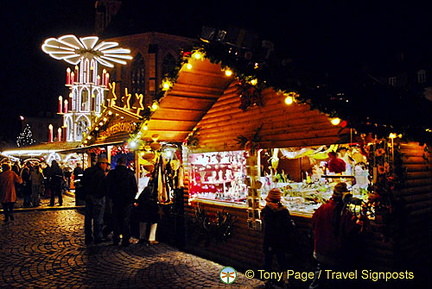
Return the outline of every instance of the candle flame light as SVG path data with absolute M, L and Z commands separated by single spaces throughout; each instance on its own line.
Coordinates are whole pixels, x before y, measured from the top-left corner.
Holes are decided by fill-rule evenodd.
M 53 142 L 53 125 L 51 124 L 50 123 L 48 127 L 49 131 L 49 135 L 48 140 L 49 142 Z
M 57 137 L 58 137 L 57 141 L 60 142 L 62 141 L 62 128 L 58 128 L 57 133 Z
M 58 113 L 62 113 L 62 107 L 63 103 L 62 105 L 63 100 L 62 96 L 59 96 L 58 99 Z

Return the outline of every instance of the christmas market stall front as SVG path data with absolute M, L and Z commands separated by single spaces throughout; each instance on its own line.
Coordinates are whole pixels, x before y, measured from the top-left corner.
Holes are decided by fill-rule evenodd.
M 260 213 L 269 189 L 277 187 L 284 192 L 284 201 L 297 223 L 296 242 L 287 245 L 294 255 L 293 266 L 311 270 L 312 244 L 311 217 L 315 209 L 331 197 L 333 186 L 339 182 L 346 182 L 351 193 L 348 205 L 357 217 L 361 228 L 359 251 L 364 269 L 410 270 L 428 262 L 430 256 L 425 256 L 423 248 L 430 248 L 430 236 L 431 198 L 432 191 L 431 156 L 426 142 L 430 136 L 429 128 L 413 125 L 410 130 L 378 122 L 366 110 L 357 112 L 367 119 L 350 119 L 349 114 L 355 110 L 347 106 L 346 110 L 328 109 L 334 103 L 329 99 L 326 107 L 323 103 L 310 100 L 317 92 L 312 89 L 294 87 L 293 82 L 279 82 L 284 77 L 272 75 L 266 79 L 266 63 L 240 57 L 243 52 L 233 45 L 204 45 L 190 54 L 162 101 L 175 100 L 178 96 L 195 95 L 194 90 L 204 87 L 210 92 L 212 84 L 218 92 L 205 114 L 184 140 L 183 146 L 185 225 L 185 249 L 194 253 L 240 269 L 261 268 L 263 263 L 261 222 Z M 234 66 L 245 64 L 254 66 L 245 73 Z M 218 50 L 226 52 L 217 55 Z

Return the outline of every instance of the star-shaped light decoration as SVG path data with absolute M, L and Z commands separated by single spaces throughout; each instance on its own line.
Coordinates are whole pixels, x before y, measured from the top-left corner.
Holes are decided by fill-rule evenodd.
M 94 59 L 102 65 L 109 67 L 114 67 L 113 62 L 125 65 L 127 60 L 133 59 L 129 54 L 131 50 L 118 47 L 118 42 L 105 42 L 103 41 L 98 43 L 100 37 L 94 36 L 82 37 L 78 39 L 75 35 L 65 35 L 58 38 L 52 38 L 46 39 L 42 46 L 42 50 L 53 58 L 59 60 L 63 60 L 71 64 L 76 65 L 83 59 Z

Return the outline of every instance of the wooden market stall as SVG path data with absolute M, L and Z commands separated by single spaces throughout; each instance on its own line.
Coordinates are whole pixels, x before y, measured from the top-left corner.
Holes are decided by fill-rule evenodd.
M 331 194 L 331 184 L 337 181 L 347 181 L 368 208 L 362 217 L 367 217 L 364 223 L 360 250 L 364 268 L 374 270 L 410 270 L 418 265 L 425 266 L 430 260 L 430 254 L 424 254 L 426 247 L 430 253 L 432 181 L 431 155 L 426 144 L 394 136 L 379 136 L 372 127 L 349 125 L 344 121 L 333 123 L 329 113 L 318 109 L 307 101 L 300 101 L 296 92 L 288 93 L 268 86 L 263 88 L 239 78 L 223 75 L 228 67 L 203 58 L 198 60 L 191 57 L 179 72 L 178 78 L 160 101 L 160 112 L 152 114 L 148 124 L 148 135 L 159 132 L 162 139 L 174 141 L 183 141 L 184 193 L 181 223 L 185 225 L 182 231 L 172 230 L 177 222 L 163 222 L 164 230 L 160 232 L 161 239 L 171 241 L 191 252 L 240 269 L 260 269 L 263 261 L 260 210 L 267 189 L 272 186 L 282 186 L 286 195 L 286 200 L 297 225 L 297 239 L 290 250 L 296 256 L 295 267 L 301 269 L 312 269 L 312 237 L 310 227 L 310 219 L 315 208 Z M 326 171 L 327 153 L 342 148 L 357 155 L 349 174 L 335 175 Z M 364 163 L 363 171 L 366 175 L 355 174 L 353 166 L 359 163 Z M 163 236 L 174 232 L 179 233 L 184 232 L 184 237 Z M 361 189 L 357 188 L 360 178 L 367 183 Z M 317 184 L 325 177 L 325 190 Z M 317 179 L 315 169 L 324 169 Z M 174 138 L 168 138 L 174 131 L 178 135 Z

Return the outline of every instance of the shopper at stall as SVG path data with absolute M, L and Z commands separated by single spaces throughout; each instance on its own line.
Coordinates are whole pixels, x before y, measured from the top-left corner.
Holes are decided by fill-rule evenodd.
M 328 153 L 329 161 L 328 159 L 327 168 L 330 173 L 340 174 L 346 171 L 346 165 L 345 161 L 337 156 L 337 153 L 333 151 Z
M 10 165 L 5 162 L 2 166 L 2 171 L 0 174 L 0 201 L 2 204 L 3 210 L 5 217 L 4 221 L 7 222 L 10 220 L 13 221 L 14 219 L 13 210 L 17 199 L 16 188 L 15 184 L 22 184 L 22 178 L 12 171 Z
M 139 243 L 147 245 L 159 244 L 156 238 L 156 232 L 159 219 L 159 207 L 157 199 L 152 181 L 150 181 L 146 188 L 142 192 L 139 196 L 136 202 L 135 213 L 136 218 L 139 223 Z
M 56 197 L 57 195 L 58 199 L 59 206 L 62 206 L 63 202 L 62 194 L 63 192 L 64 177 L 63 172 L 58 163 L 56 160 L 52 160 L 51 166 L 48 171 L 48 177 L 49 187 L 51 192 L 50 199 L 50 206 L 54 206 L 55 202 L 55 195 Z
M 319 278 L 318 270 L 324 270 L 329 269 L 342 271 L 349 270 L 353 264 L 350 260 L 355 260 L 355 252 L 352 247 L 354 238 L 359 229 L 354 216 L 347 208 L 343 200 L 344 195 L 348 193 L 347 184 L 342 181 L 334 186 L 333 195 L 329 202 L 321 205 L 314 213 L 312 219 L 312 225 L 314 237 L 314 251 L 313 255 L 317 262 L 318 267 L 315 279 L 309 287 L 311 289 L 322 288 L 327 280 L 323 277 Z M 345 284 L 340 280 L 331 285 L 331 288 L 344 288 Z
M 73 176 L 75 184 L 80 181 L 83 176 L 84 171 L 80 163 L 77 163 L 76 166 L 73 171 Z
M 30 162 L 26 162 L 28 163 L 25 163 L 20 173 L 20 176 L 23 181 L 22 184 L 21 188 L 21 192 L 23 197 L 23 207 L 31 207 L 32 205 L 31 200 L 32 186 L 30 178 L 31 166 Z
M 107 193 L 106 173 L 108 165 L 108 160 L 105 158 L 99 158 L 95 165 L 85 170 L 82 179 L 82 191 L 84 192 L 85 202 L 85 218 L 84 222 L 85 242 L 87 245 L 93 243 L 98 244 L 105 241 L 102 232 L 105 203 L 105 197 Z
M 130 245 L 131 230 L 130 229 L 130 216 L 133 205 L 138 188 L 134 172 L 127 167 L 127 159 L 124 157 L 120 157 L 117 161 L 116 167 L 108 173 L 107 177 L 108 189 L 108 194 L 112 202 L 113 226 L 113 244 L 117 246 L 120 242 L 120 235 L 122 235 L 121 245 L 125 247 Z
M 266 198 L 266 205 L 261 212 L 262 216 L 264 236 L 263 244 L 264 260 L 264 270 L 271 273 L 272 269 L 273 258 L 276 257 L 280 273 L 281 272 L 285 272 L 288 268 L 286 257 L 286 251 L 290 244 L 291 239 L 295 226 L 288 209 L 281 203 L 281 193 L 280 189 L 275 188 L 270 190 Z M 272 280 L 266 283 L 266 287 L 272 287 L 272 284 L 278 284 L 287 287 L 286 278 L 285 274 L 283 280 L 276 281 L 278 280 Z
M 34 207 L 38 207 L 40 204 L 40 200 L 41 188 L 44 180 L 44 176 L 38 164 L 37 164 L 32 167 L 32 169 L 30 173 L 30 179 L 32 188 L 31 195 L 31 202 L 33 206 Z

